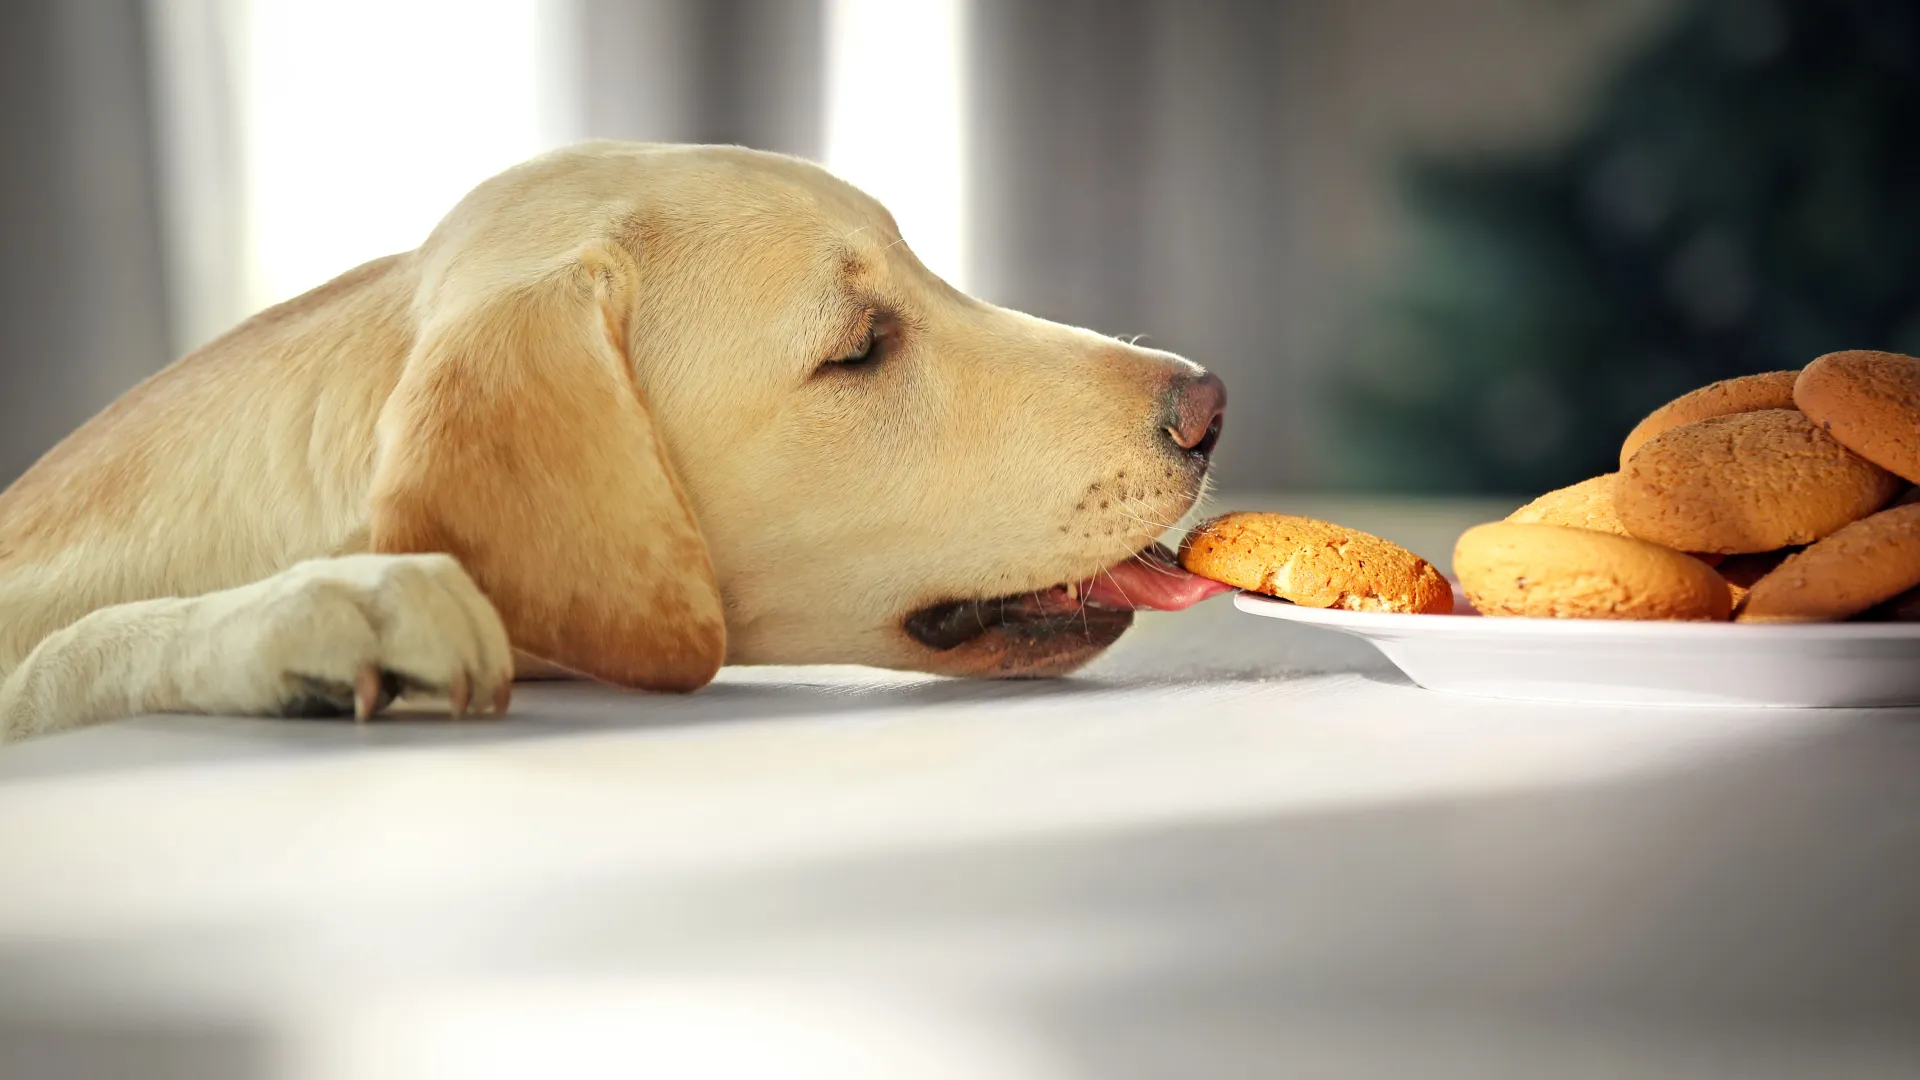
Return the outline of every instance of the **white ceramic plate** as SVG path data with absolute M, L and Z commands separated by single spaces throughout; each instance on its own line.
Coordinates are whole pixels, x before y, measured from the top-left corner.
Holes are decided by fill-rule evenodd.
M 1504 699 L 1602 704 L 1757 707 L 1863 707 L 1920 705 L 1920 623 L 1847 623 L 1787 625 L 1482 618 L 1460 599 L 1454 615 L 1380 614 L 1309 608 L 1255 594 L 1239 593 L 1234 604 L 1243 612 L 1341 631 L 1369 640 L 1418 685 L 1436 691 Z

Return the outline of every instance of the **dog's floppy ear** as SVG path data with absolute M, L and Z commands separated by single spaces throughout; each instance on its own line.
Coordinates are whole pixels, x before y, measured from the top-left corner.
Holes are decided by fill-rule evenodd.
M 645 689 L 692 690 L 710 681 L 725 658 L 724 616 L 710 556 L 634 377 L 627 346 L 638 268 L 625 249 L 598 241 L 542 266 L 452 265 L 421 306 L 417 342 L 379 419 L 379 456 L 370 496 L 372 550 L 391 553 L 444 552 L 455 556 L 497 607 L 516 648 L 603 681 Z

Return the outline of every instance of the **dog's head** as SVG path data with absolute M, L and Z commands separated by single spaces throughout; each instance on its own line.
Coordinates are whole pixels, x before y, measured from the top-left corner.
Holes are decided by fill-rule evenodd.
M 520 648 L 589 674 L 639 686 L 678 687 L 702 684 L 720 663 L 858 663 L 952 674 L 1053 674 L 1073 669 L 1121 636 L 1139 607 L 1180 608 L 1217 588 L 1175 568 L 1152 545 L 1198 498 L 1220 427 L 1225 395 L 1218 380 L 1185 360 L 967 298 L 923 268 L 878 203 L 806 162 L 738 149 L 590 144 L 531 162 L 482 185 L 443 223 L 421 253 L 420 339 L 385 413 L 374 496 L 376 548 L 452 550 L 494 599 Z

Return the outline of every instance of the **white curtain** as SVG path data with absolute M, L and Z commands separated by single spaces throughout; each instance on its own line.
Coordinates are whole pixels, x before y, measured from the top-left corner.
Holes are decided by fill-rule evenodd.
M 170 278 L 174 282 L 174 352 L 192 349 L 265 305 L 288 298 L 368 258 L 412 247 L 474 182 L 534 153 L 584 136 L 743 144 L 822 160 L 890 206 L 920 257 L 964 287 L 969 284 L 966 47 L 971 0 L 149 0 Z
M 176 353 L 196 347 L 258 309 L 298 294 L 368 259 L 416 246 L 444 212 L 478 181 L 512 164 L 580 136 L 579 37 L 573 0 L 149 0 L 171 276 L 178 283 L 174 312 Z

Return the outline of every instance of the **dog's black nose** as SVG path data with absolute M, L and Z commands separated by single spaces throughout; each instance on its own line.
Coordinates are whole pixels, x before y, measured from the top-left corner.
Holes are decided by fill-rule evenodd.
M 1211 454 L 1218 440 L 1224 416 L 1226 393 L 1223 382 L 1217 375 L 1206 373 L 1177 381 L 1169 393 L 1169 413 L 1165 430 L 1172 442 L 1183 451 L 1203 460 Z

